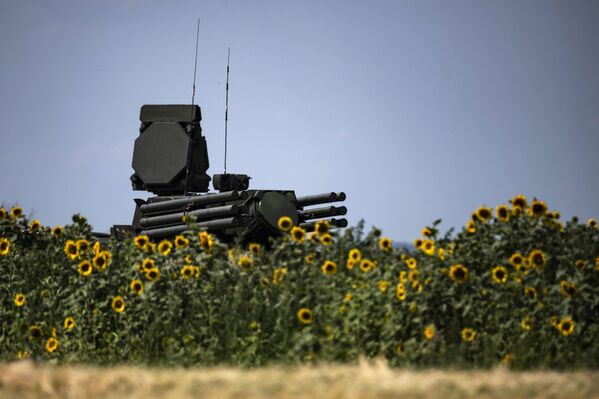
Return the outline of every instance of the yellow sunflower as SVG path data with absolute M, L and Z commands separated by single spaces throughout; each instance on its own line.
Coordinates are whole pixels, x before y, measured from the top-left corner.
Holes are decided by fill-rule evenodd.
M 399 283 L 396 288 L 396 295 L 397 299 L 401 301 L 405 301 L 407 298 L 407 296 L 404 285 L 401 283 Z
M 361 253 L 361 252 L 358 248 L 354 248 L 349 251 L 348 258 L 354 261 L 360 261 L 362 256 Z
M 332 236 L 328 233 L 322 233 L 324 234 L 320 235 L 320 240 L 321 244 L 327 246 L 332 244 L 333 240 Z
M 408 280 L 407 276 L 407 272 L 405 271 L 400 271 L 400 273 L 399 278 L 400 282 L 404 283 Z
M 563 336 L 567 336 L 573 333 L 575 327 L 575 323 L 571 317 L 566 317 L 561 320 L 557 326 L 558 329 Z
M 390 238 L 384 237 L 379 239 L 379 248 L 384 251 L 390 251 L 392 248 L 392 241 Z
M 108 258 L 104 252 L 103 250 L 102 252 L 98 253 L 93 259 L 93 264 L 96 269 L 105 270 L 108 265 Z
M 349 270 L 351 270 L 355 267 L 356 261 L 350 258 L 348 258 L 346 262 L 346 268 Z
M 46 340 L 46 342 L 45 347 L 47 352 L 51 353 L 55 351 L 58 347 L 58 341 L 56 338 L 52 337 L 51 337 Z
M 172 249 L 172 244 L 169 240 L 163 239 L 158 245 L 158 251 L 164 256 L 168 256 L 170 253 Z
M 259 255 L 261 250 L 261 245 L 257 243 L 250 243 L 248 246 L 248 250 L 254 255 Z
M 41 338 L 42 336 L 42 331 L 41 327 L 37 325 L 34 325 L 30 327 L 30 338 L 33 340 L 37 340 Z
M 76 326 L 76 323 L 74 318 L 69 316 L 70 317 L 66 317 L 63 323 L 64 329 L 70 331 Z
M 544 201 L 536 200 L 534 200 L 531 205 L 529 211 L 532 217 L 540 217 L 544 215 L 547 211 L 547 206 Z
M 307 308 L 301 308 L 297 313 L 297 317 L 301 324 L 309 324 L 313 322 L 314 320 L 313 314 L 311 310 Z
M 413 241 L 413 244 L 415 248 L 419 249 L 421 248 L 424 241 L 425 240 L 423 240 L 419 238 Z
M 39 219 L 35 219 L 30 223 L 29 228 L 31 232 L 40 231 L 42 227 L 42 225 Z
M 374 268 L 374 263 L 368 259 L 365 258 L 360 261 L 359 267 L 362 272 L 368 272 Z
M 23 216 L 23 210 L 21 207 L 17 206 L 11 209 L 11 216 L 15 218 L 19 218 Z
M 273 272 L 272 284 L 277 285 L 282 284 L 287 274 L 287 268 L 276 268 Z
M 80 239 L 76 241 L 77 250 L 79 254 L 85 253 L 89 251 L 91 247 L 89 241 L 85 239 Z
M 475 330 L 472 329 L 467 327 L 462 330 L 461 335 L 462 340 L 466 341 L 467 342 L 472 342 L 476 338 L 476 334 Z
M 189 244 L 189 240 L 185 237 L 181 235 L 177 235 L 174 240 L 175 247 L 178 249 L 182 249 L 186 248 Z
M 508 277 L 508 273 L 505 267 L 504 267 L 500 265 L 495 267 L 494 267 L 491 272 L 493 280 L 497 283 L 500 284 L 505 284 L 507 281 Z
M 323 220 L 316 222 L 314 230 L 314 232 L 320 235 L 328 234 L 330 226 L 328 221 L 326 220 Z
M 26 299 L 25 295 L 21 293 L 17 293 L 14 298 L 14 303 L 17 307 L 21 307 L 25 305 L 26 301 Z
M 344 295 L 344 302 L 349 302 L 353 300 L 353 295 L 349 292 Z
M 580 270 L 584 269 L 586 266 L 587 262 L 585 260 L 579 259 L 575 261 L 575 267 Z
M 186 279 L 189 279 L 193 277 L 194 275 L 194 269 L 192 265 L 186 265 L 182 267 L 180 271 L 181 275 Z
M 430 341 L 431 340 L 435 337 L 436 333 L 436 329 L 434 324 L 430 324 L 424 328 L 423 334 L 426 339 Z
M 512 205 L 512 208 L 518 208 L 521 210 L 523 210 L 527 208 L 528 204 L 527 197 L 522 194 L 518 194 L 510 201 Z
M 0 207 L 0 222 L 5 220 L 8 214 L 5 208 Z
M 492 216 L 492 212 L 490 208 L 484 206 L 480 206 L 476 211 L 476 214 L 481 221 L 485 222 L 491 218 Z
M 522 329 L 526 331 L 528 331 L 532 330 L 533 325 L 532 322 L 532 318 L 529 316 L 527 316 L 522 319 L 520 324 Z
M 322 267 L 322 273 L 329 276 L 334 275 L 337 273 L 337 265 L 335 262 L 326 260 L 328 261 L 325 261 Z
M 151 282 L 157 282 L 160 278 L 160 276 L 161 274 L 159 269 L 155 267 L 153 267 L 153 268 L 145 270 L 145 275 L 147 279 Z
M 278 228 L 282 231 L 286 232 L 290 230 L 293 226 L 293 222 L 291 218 L 287 216 L 284 216 L 280 217 L 277 224 L 278 224 Z
M 265 289 L 269 287 L 270 286 L 270 282 L 269 278 L 262 276 L 259 281 L 261 287 Z
M 587 222 L 587 225 L 592 228 L 596 229 L 598 228 L 598 224 L 597 220 L 593 218 L 589 218 Z
M 450 269 L 449 275 L 452 280 L 457 283 L 462 283 L 467 280 L 469 272 L 468 273 L 468 268 L 461 264 L 454 264 Z
M 426 227 L 421 230 L 421 235 L 425 237 L 430 237 L 432 235 L 432 231 L 428 228 Z
M 240 257 L 238 261 L 238 265 L 241 269 L 246 270 L 251 269 L 253 266 L 253 260 L 249 257 L 250 256 L 244 255 Z
M 510 264 L 515 268 L 520 271 L 520 267 L 524 264 L 524 259 L 523 255 L 518 252 L 517 252 L 513 254 L 512 254 L 509 260 Z
M 497 219 L 503 222 L 507 222 L 509 220 L 510 214 L 508 207 L 505 205 L 498 205 L 495 209 L 495 211 Z
M 135 247 L 143 251 L 145 251 L 148 249 L 148 245 L 150 242 L 149 236 L 145 235 L 139 235 L 134 238 L 134 243 Z
M 78 272 L 79 272 L 81 276 L 89 276 L 92 272 L 93 267 L 92 266 L 91 262 L 87 260 L 86 260 L 79 262 L 78 268 Z
M 116 313 L 122 313 L 125 309 L 125 302 L 123 297 L 121 296 L 117 296 L 113 297 L 111 305 L 113 309 Z
M 434 255 L 435 251 L 435 244 L 433 240 L 424 240 L 422 246 L 419 248 L 428 255 L 430 256 Z
M 214 245 L 214 240 L 212 236 L 212 235 L 205 231 L 202 231 L 198 233 L 198 237 L 199 245 L 206 253 L 211 253 L 213 249 Z
M 306 255 L 304 259 L 306 263 L 311 264 L 314 262 L 314 255 L 312 254 Z
M 533 249 L 530 253 L 528 257 L 529 264 L 532 266 L 537 268 L 541 268 L 545 267 L 547 262 L 547 258 L 543 251 L 538 249 Z
M 575 284 L 565 280 L 561 280 L 560 283 L 560 290 L 563 295 L 567 297 L 571 297 L 575 295 L 577 291 L 577 288 Z
M 79 255 L 78 254 L 77 246 L 74 240 L 68 240 L 67 241 L 64 246 L 64 251 L 68 258 L 72 260 L 77 259 Z
M 153 259 L 149 258 L 146 258 L 142 261 L 141 266 L 141 271 L 146 271 L 154 268 L 155 267 L 155 263 Z
M 8 254 L 10 250 L 11 244 L 9 240 L 5 238 L 0 238 L 0 256 L 4 256 Z
M 523 292 L 526 297 L 532 300 L 536 300 L 537 298 L 537 292 L 536 288 L 528 286 L 527 286 L 523 288 Z
M 378 282 L 377 285 L 380 292 L 385 293 L 387 290 L 389 286 L 389 282 L 385 280 L 382 280 Z
M 466 231 L 471 234 L 475 233 L 476 231 L 476 227 L 474 221 L 470 220 L 466 223 Z
M 406 266 L 410 269 L 415 269 L 417 266 L 417 262 L 415 258 L 409 257 L 411 258 L 407 258 L 405 261 Z
M 143 293 L 144 289 L 144 285 L 142 281 L 137 279 L 135 279 L 131 281 L 130 286 L 130 290 L 137 295 L 141 295 Z
M 63 227 L 58 225 L 52 228 L 52 236 L 56 238 L 58 238 L 62 237 L 64 233 L 64 229 Z
M 306 231 L 301 227 L 297 226 L 295 226 L 290 230 L 290 235 L 293 241 L 298 243 L 302 243 L 305 239 L 306 235 Z

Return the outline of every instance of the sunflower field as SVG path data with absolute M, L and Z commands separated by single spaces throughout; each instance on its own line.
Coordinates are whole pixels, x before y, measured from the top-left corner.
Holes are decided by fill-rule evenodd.
M 25 215 L 20 207 L 0 208 L 0 361 L 28 358 L 56 363 L 195 365 L 236 365 L 295 364 L 301 362 L 351 362 L 361 357 L 385 359 L 392 366 L 485 368 L 503 363 L 515 369 L 542 368 L 595 368 L 599 367 L 599 247 L 597 220 L 561 222 L 559 212 L 549 211 L 545 202 L 518 195 L 502 206 L 478 208 L 460 232 L 439 233 L 439 220 L 424 228 L 411 249 L 396 245 L 375 228 L 365 233 L 362 223 L 342 231 L 331 231 L 325 222 L 318 223 L 314 232 L 306 232 L 283 217 L 279 222 L 283 235 L 266 246 L 256 243 L 228 245 L 190 223 L 189 231 L 173 239 L 154 242 L 144 235 L 102 244 L 94 238 L 84 217 L 75 214 L 71 225 L 47 227 Z

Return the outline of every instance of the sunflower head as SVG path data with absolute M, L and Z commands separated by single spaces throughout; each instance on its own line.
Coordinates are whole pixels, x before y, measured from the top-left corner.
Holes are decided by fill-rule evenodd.
M 78 267 L 78 271 L 80 275 L 85 277 L 90 275 L 92 272 L 93 267 L 92 266 L 91 262 L 87 260 L 84 260 L 79 263 Z
M 297 317 L 300 323 L 305 324 L 310 324 L 314 321 L 314 317 L 312 311 L 308 308 L 300 308 L 297 313 Z
M 68 258 L 72 260 L 77 259 L 79 255 L 78 252 L 77 246 L 75 241 L 71 240 L 67 240 L 67 241 L 64 246 L 64 251 Z
M 579 259 L 575 261 L 575 267 L 580 270 L 584 269 L 585 268 L 587 263 L 586 261 L 582 259 Z
M 91 247 L 89 241 L 85 239 L 80 239 L 76 241 L 76 244 L 78 253 L 82 254 L 83 253 L 87 253 L 90 249 Z
M 518 208 L 521 210 L 523 210 L 527 208 L 528 204 L 527 198 L 523 194 L 519 194 L 510 200 L 510 201 L 512 205 L 512 208 Z
M 531 300 L 536 300 L 537 298 L 537 292 L 536 288 L 528 286 L 527 286 L 523 288 L 523 292 L 525 296 Z
M 493 280 L 497 283 L 500 284 L 505 284 L 507 281 L 508 277 L 508 273 L 505 267 L 500 265 L 495 267 L 494 267 L 491 272 Z
M 290 235 L 293 241 L 297 243 L 302 243 L 304 240 L 306 236 L 306 232 L 303 228 L 298 226 L 294 226 L 290 231 Z
M 322 273 L 328 276 L 335 275 L 337 272 L 337 265 L 335 262 L 326 260 L 328 261 L 325 261 L 322 267 Z
M 135 279 L 130 282 L 130 289 L 133 293 L 137 295 L 141 295 L 143 293 L 144 289 L 144 285 L 142 281 L 138 279 Z
M 355 267 L 356 263 L 357 262 L 350 258 L 348 258 L 346 262 L 346 267 L 348 270 L 352 270 Z
M 51 353 L 55 351 L 57 349 L 58 345 L 58 341 L 55 337 L 51 337 L 46 340 L 46 344 L 45 347 L 47 352 Z
M 29 224 L 29 228 L 31 232 L 34 232 L 39 231 L 42 229 L 42 225 L 39 219 L 35 219 Z
M 374 265 L 374 263 L 368 259 L 364 258 L 362 259 L 361 260 L 359 266 L 360 270 L 365 273 L 368 272 L 373 269 Z
M 175 247 L 178 249 L 183 249 L 187 247 L 189 243 L 189 240 L 185 237 L 181 235 L 177 235 L 174 240 Z
M 74 318 L 69 316 L 70 317 L 66 317 L 63 323 L 64 329 L 69 331 L 73 329 L 76 325 L 75 319 Z
M 327 233 L 322 233 L 324 234 L 320 235 L 320 241 L 322 245 L 327 246 L 331 245 L 333 241 L 331 234 Z
M 23 210 L 21 207 L 17 206 L 16 206 L 11 209 L 11 216 L 16 219 L 22 217 L 23 215 Z
M 385 293 L 387 290 L 389 286 L 389 282 L 385 280 L 382 280 L 378 282 L 377 285 L 380 292 Z
M 532 330 L 533 325 L 532 322 L 532 318 L 529 316 L 527 316 L 522 319 L 520 324 L 522 329 L 526 331 L 528 331 Z
M 564 296 L 569 298 L 573 296 L 577 293 L 577 288 L 575 284 L 565 280 L 561 280 L 560 283 L 560 290 L 561 292 Z
M 155 267 L 145 270 L 145 275 L 148 281 L 149 280 L 151 282 L 157 282 L 160 278 L 160 271 L 158 268 Z
M 314 232 L 318 234 L 319 235 L 323 235 L 328 233 L 330 228 L 330 223 L 326 220 L 322 220 L 315 223 Z
M 58 226 L 53 227 L 51 231 L 53 237 L 58 238 L 62 237 L 64 233 L 64 229 L 62 226 L 56 225 Z
M 390 238 L 386 237 L 381 237 L 378 242 L 380 250 L 388 252 L 389 251 L 392 249 L 392 241 Z
M 348 255 L 348 259 L 350 259 L 356 262 L 356 261 L 360 261 L 362 256 L 361 253 L 361 252 L 358 248 L 354 248 L 350 250 Z
M 245 255 L 244 255 L 240 257 L 237 263 L 238 263 L 239 268 L 243 270 L 248 270 L 252 268 L 253 266 L 253 261 L 249 256 Z
M 461 337 L 463 341 L 470 342 L 474 341 L 476 334 L 475 330 L 471 329 L 473 328 L 464 328 L 461 333 Z
M 524 259 L 523 255 L 518 252 L 517 252 L 513 254 L 512 254 L 509 260 L 510 264 L 515 267 L 513 268 L 519 269 L 521 265 L 525 264 L 524 263 Z
M 151 269 L 155 267 L 155 263 L 153 259 L 149 258 L 145 258 L 142 262 L 141 265 L 141 269 L 142 271 L 146 271 Z
M 166 240 L 162 240 L 158 245 L 158 251 L 164 256 L 168 256 L 170 253 L 172 249 L 172 243 L 168 240 L 164 239 Z
M 530 252 L 528 259 L 530 265 L 537 268 L 544 268 L 547 262 L 547 258 L 543 251 L 538 249 L 535 249 Z
M 469 220 L 466 224 L 465 228 L 468 233 L 472 234 L 476 232 L 476 226 L 474 221 L 473 220 Z
M 287 268 L 276 268 L 273 272 L 272 284 L 277 285 L 282 284 L 287 274 Z
M 0 256 L 3 256 L 8 254 L 10 250 L 11 244 L 9 240 L 5 238 L 0 238 Z
M 480 206 L 476 211 L 476 214 L 480 220 L 484 222 L 489 220 L 492 216 L 492 212 L 490 208 L 484 206 Z
M 269 278 L 262 276 L 259 281 L 261 287 L 265 289 L 269 287 L 270 286 L 270 282 Z
M 312 254 L 308 254 L 310 255 L 306 255 L 304 259 L 306 263 L 311 264 L 314 262 L 314 255 Z
M 544 201 L 536 200 L 534 200 L 531 205 L 530 210 L 530 212 L 531 216 L 536 217 L 540 217 L 544 215 L 547 211 L 548 208 Z
M 41 338 L 42 336 L 42 331 L 41 327 L 37 325 L 32 325 L 34 326 L 31 326 L 29 331 L 30 333 L 30 338 L 33 340 L 37 340 Z
M 436 333 L 436 329 L 434 324 L 430 324 L 426 326 L 423 331 L 423 334 L 426 339 L 430 341 L 435 337 Z
M 421 230 L 421 235 L 428 238 L 429 237 L 431 237 L 433 233 L 432 232 L 428 227 L 426 227 Z
M 105 270 L 108 265 L 109 261 L 109 259 L 107 255 L 104 251 L 102 251 L 96 255 L 93 259 L 93 263 L 95 268 L 101 270 Z
M 495 210 L 496 215 L 497 219 L 503 222 L 507 222 L 509 220 L 510 214 L 508 207 L 505 205 L 498 205 Z
M 414 247 L 418 249 L 422 249 L 421 248 L 423 244 L 424 240 L 423 240 L 419 238 L 417 240 L 416 238 L 413 242 Z
M 181 275 L 186 279 L 190 279 L 190 278 L 194 277 L 194 267 L 191 265 L 186 265 L 182 267 L 180 271 Z
M 396 288 L 396 298 L 400 301 L 405 301 L 407 298 L 407 296 L 404 285 L 401 283 L 399 283 Z
M 17 294 L 16 294 L 14 298 L 14 302 L 15 306 L 20 307 L 21 307 L 25 304 L 26 300 L 25 294 L 19 293 Z
M 250 243 L 248 246 L 248 250 L 254 255 L 259 255 L 261 251 L 261 245 L 257 243 Z
M 134 243 L 135 247 L 143 251 L 145 251 L 148 249 L 148 245 L 150 242 L 149 236 L 145 235 L 139 235 L 134 238 Z
M 8 214 L 5 208 L 0 207 L 0 222 L 1 222 L 5 220 Z
M 575 323 L 571 317 L 566 317 L 561 320 L 557 326 L 558 329 L 563 336 L 567 336 L 573 333 L 575 327 Z
M 113 297 L 111 305 L 113 309 L 116 313 L 122 313 L 125 309 L 125 302 L 123 297 L 121 296 L 117 296 Z
M 198 233 L 198 237 L 199 245 L 204 251 L 204 252 L 209 253 L 211 252 L 214 246 L 214 240 L 212 236 L 212 235 L 205 231 L 202 231 Z
M 454 264 L 450 269 L 449 274 L 451 279 L 458 284 L 466 281 L 468 277 L 468 270 L 464 265 L 460 264 Z
M 287 216 L 284 216 L 280 217 L 277 223 L 278 228 L 282 231 L 287 232 L 293 227 L 293 222 L 291 218 Z
M 589 218 L 587 222 L 587 225 L 592 228 L 595 229 L 599 228 L 598 227 L 598 223 L 597 220 L 593 218 Z

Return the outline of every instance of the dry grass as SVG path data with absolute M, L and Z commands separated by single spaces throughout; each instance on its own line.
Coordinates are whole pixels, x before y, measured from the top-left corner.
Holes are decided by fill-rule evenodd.
M 63 399 L 158 398 L 217 398 L 222 399 L 291 398 L 437 398 L 441 399 L 494 398 L 599 398 L 599 372 L 533 372 L 513 373 L 500 368 L 490 371 L 453 371 L 431 370 L 419 371 L 390 369 L 383 363 L 370 363 L 363 362 L 358 365 L 281 368 L 262 368 L 246 370 L 231 368 L 193 369 L 158 369 L 122 366 L 110 368 L 84 367 L 56 367 L 45 365 L 35 365 L 29 361 L 0 365 L 0 398 L 59 398 Z

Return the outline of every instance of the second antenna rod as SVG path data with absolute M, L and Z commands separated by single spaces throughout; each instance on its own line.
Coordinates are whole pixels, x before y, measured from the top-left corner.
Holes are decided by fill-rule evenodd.
M 229 81 L 229 75 L 230 53 L 230 46 L 228 49 L 227 61 L 226 76 L 226 89 L 225 112 L 225 124 L 224 128 L 225 138 L 224 164 L 224 172 L 226 175 L 227 161 L 227 136 L 228 114 L 228 103 Z

